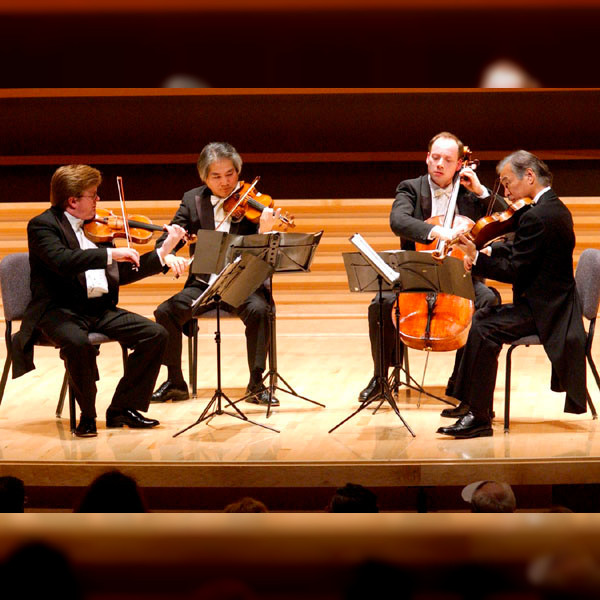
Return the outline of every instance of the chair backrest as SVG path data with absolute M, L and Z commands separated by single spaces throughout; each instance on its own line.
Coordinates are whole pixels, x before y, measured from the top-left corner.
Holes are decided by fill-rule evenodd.
M 600 250 L 589 248 L 583 251 L 579 259 L 575 276 L 577 289 L 583 305 L 583 316 L 589 320 L 596 318 L 600 302 Z
M 0 261 L 0 285 L 5 319 L 6 321 L 21 320 L 32 296 L 30 286 L 30 274 L 29 253 L 15 253 L 8 255 Z

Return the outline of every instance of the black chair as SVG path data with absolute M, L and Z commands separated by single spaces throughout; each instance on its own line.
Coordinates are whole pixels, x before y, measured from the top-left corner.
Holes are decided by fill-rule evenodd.
M 582 303 L 583 316 L 590 321 L 587 334 L 586 351 L 586 357 L 599 389 L 600 389 L 600 378 L 591 353 L 596 319 L 600 302 L 600 249 L 585 249 L 581 255 L 577 267 L 575 277 L 577 290 Z M 515 348 L 519 346 L 541 345 L 541 341 L 537 334 L 520 338 L 512 342 L 508 349 L 506 359 L 504 432 L 509 432 L 511 371 L 511 355 Z M 597 414 L 589 394 L 587 400 L 594 419 L 597 419 Z
M 0 404 L 2 401 L 12 361 L 12 322 L 21 320 L 31 299 L 29 253 L 14 253 L 6 256 L 0 263 L 0 283 L 6 327 L 5 335 L 6 349 L 6 359 L 0 383 Z M 67 387 L 69 392 L 70 430 L 74 433 L 76 426 L 76 415 L 75 396 L 72 388 L 69 384 L 67 370 L 64 376 L 56 412 L 56 417 L 61 418 Z M 116 341 L 100 333 L 91 332 L 87 335 L 90 343 L 97 347 L 104 343 Z M 55 347 L 50 341 L 40 336 L 35 345 Z M 127 359 L 127 347 L 121 344 L 124 366 Z

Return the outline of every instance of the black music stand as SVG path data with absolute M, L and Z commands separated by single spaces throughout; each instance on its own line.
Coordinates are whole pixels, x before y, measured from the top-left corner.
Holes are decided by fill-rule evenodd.
M 273 268 L 260 258 L 248 254 L 237 258 L 223 269 L 215 280 L 192 305 L 194 314 L 198 313 L 200 308 L 212 303 L 216 305 L 216 326 L 215 339 L 217 355 L 217 387 L 211 399 L 196 421 L 173 436 L 177 436 L 204 421 L 212 419 L 216 415 L 226 414 L 239 419 L 279 433 L 279 431 L 269 426 L 258 423 L 247 418 L 245 414 L 231 401 L 223 391 L 221 385 L 221 355 L 220 306 L 222 302 L 235 307 L 239 306 L 249 295 L 255 291 L 266 278 L 272 274 Z M 236 412 L 228 412 L 222 408 L 222 399 Z
M 276 389 L 324 408 L 324 404 L 298 394 L 281 375 L 277 370 L 276 329 L 276 320 L 273 293 L 273 272 L 308 272 L 318 245 L 322 236 L 323 231 L 315 233 L 300 233 L 274 232 L 263 234 L 241 236 L 231 245 L 227 255 L 229 260 L 248 253 L 259 256 L 273 268 L 269 278 L 268 290 L 270 335 L 269 352 L 269 369 L 263 378 L 263 382 L 269 380 L 268 390 L 267 419 L 270 415 L 271 407 Z M 238 402 L 248 399 L 255 395 L 251 393 L 241 398 Z M 284 384 L 285 388 L 278 386 L 278 380 Z
M 350 292 L 379 291 L 379 355 L 380 372 L 377 376 L 379 393 L 368 401 L 363 402 L 357 410 L 331 430 L 333 430 L 375 401 L 379 401 L 378 409 L 383 402 L 387 401 L 408 429 L 412 432 L 400 414 L 390 389 L 381 358 L 384 350 L 383 333 L 383 300 L 382 293 L 384 289 L 393 290 L 396 294 L 410 292 L 448 293 L 474 300 L 474 293 L 470 274 L 465 273 L 462 262 L 450 257 L 442 261 L 436 261 L 428 252 L 400 251 L 381 253 L 376 253 L 358 233 L 349 239 L 360 252 L 343 254 L 350 290 Z M 454 407 L 451 402 L 426 392 L 417 384 L 415 389 Z

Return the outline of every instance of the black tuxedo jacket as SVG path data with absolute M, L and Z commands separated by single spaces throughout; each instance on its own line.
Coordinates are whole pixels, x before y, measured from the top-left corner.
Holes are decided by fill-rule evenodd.
M 13 338 L 13 377 L 17 377 L 33 369 L 33 347 L 37 325 L 47 310 L 55 308 L 65 308 L 84 313 L 88 301 L 85 271 L 92 269 L 106 269 L 108 288 L 107 308 L 117 307 L 119 286 L 133 282 L 164 270 L 155 251 L 142 255 L 139 270 L 135 271 L 132 264 L 123 262 L 107 265 L 107 248 L 112 244 L 100 244 L 98 249 L 81 249 L 74 232 L 63 211 L 55 207 L 51 207 L 30 221 L 27 228 L 30 266 L 32 299 L 27 308 L 19 331 Z
M 211 202 L 211 191 L 205 184 L 185 192 L 177 211 L 170 223 L 182 226 L 189 234 L 196 234 L 200 229 L 215 230 L 214 211 Z M 230 233 L 242 235 L 257 234 L 260 226 L 243 217 L 238 223 L 231 223 Z M 189 286 L 196 282 L 196 276 L 190 273 L 185 285 Z M 160 247 L 166 238 L 165 233 L 156 241 L 156 248 Z M 190 256 L 193 256 L 196 249 L 195 244 L 190 244 Z M 176 251 L 182 247 L 183 241 L 176 249 Z
M 424 175 L 420 177 L 403 181 L 397 186 L 395 199 L 390 214 L 390 225 L 393 232 L 401 238 L 401 248 L 405 250 L 415 250 L 415 242 L 423 244 L 431 243 L 428 237 L 433 225 L 423 222 L 431 217 L 432 205 L 431 193 L 428 176 Z M 489 197 L 482 200 L 462 186 L 459 190 L 457 201 L 458 213 L 469 218 L 475 222 L 486 214 L 489 201 Z M 493 208 L 493 212 L 505 210 L 507 206 L 503 199 L 496 197 Z
M 536 205 L 523 209 L 514 238 L 510 243 L 494 244 L 491 257 L 480 253 L 472 273 L 513 284 L 513 303 L 525 303 L 531 309 L 538 333 L 553 367 L 552 390 L 568 392 L 565 411 L 579 413 L 586 411 L 586 374 L 585 351 L 586 339 L 580 302 L 577 294 L 573 272 L 573 253 L 575 242 L 572 217 L 568 209 L 550 189 L 540 197 Z

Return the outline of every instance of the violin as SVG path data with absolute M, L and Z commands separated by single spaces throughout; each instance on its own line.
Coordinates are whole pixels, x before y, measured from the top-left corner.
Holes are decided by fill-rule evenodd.
M 154 225 L 149 218 L 143 215 L 131 215 L 127 216 L 127 229 L 125 226 L 123 218 L 114 214 L 113 212 L 107 209 L 97 208 L 95 218 L 89 222 L 84 224 L 84 231 L 87 237 L 95 243 L 104 243 L 109 242 L 117 238 L 127 238 L 129 233 L 129 239 L 136 244 L 144 244 L 150 241 L 154 231 L 165 231 L 162 226 Z
M 507 209 L 501 212 L 497 212 L 481 218 L 472 226 L 470 230 L 463 234 L 468 239 L 473 242 L 478 250 L 482 248 L 508 233 L 516 229 L 521 211 L 533 203 L 533 199 L 528 197 L 524 197 L 510 204 Z M 447 247 L 455 245 L 459 242 L 459 236 L 447 242 Z M 431 255 L 437 259 L 443 259 L 446 255 L 441 253 L 438 257 L 435 252 Z
M 231 193 L 223 202 L 223 208 L 226 214 L 225 219 L 217 225 L 217 229 L 223 221 L 230 217 L 233 222 L 238 222 L 244 217 L 254 223 L 258 223 L 261 215 L 265 208 L 274 208 L 274 202 L 272 197 L 266 194 L 262 194 L 255 189 L 260 178 L 258 175 L 251 184 L 240 181 L 240 188 Z M 280 215 L 279 220 L 285 230 L 289 227 L 295 228 L 294 217 L 285 212 L 285 215 Z

